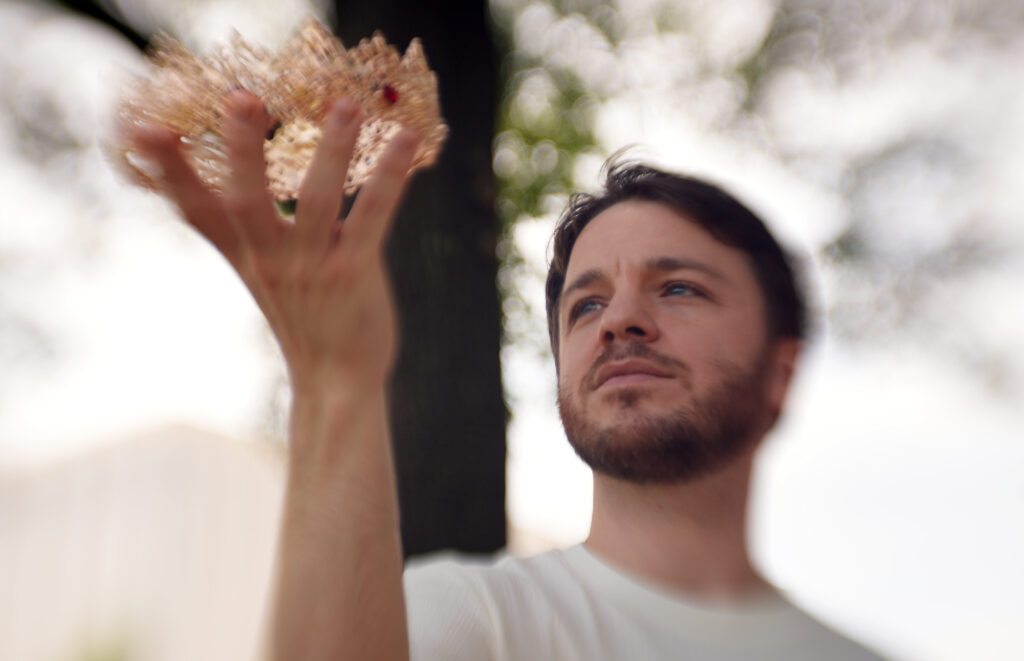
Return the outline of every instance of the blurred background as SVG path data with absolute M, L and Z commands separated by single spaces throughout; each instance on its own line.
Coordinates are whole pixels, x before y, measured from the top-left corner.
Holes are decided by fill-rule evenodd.
M 720 182 L 760 213 L 787 244 L 806 255 L 821 321 L 783 421 L 766 448 L 757 475 L 752 526 L 755 560 L 769 578 L 806 608 L 896 660 L 1024 659 L 1018 631 L 1024 614 L 1024 232 L 1024 90 L 1017 63 L 1024 61 L 1024 5 L 1014 0 L 703 0 L 367 2 L 304 0 L 105 0 L 89 3 L 0 0 L 0 482 L 0 659 L 100 661 L 257 658 L 280 499 L 288 393 L 279 353 L 256 308 L 228 266 L 157 197 L 126 185 L 111 171 L 99 148 L 126 74 L 143 71 L 142 46 L 160 28 L 198 52 L 227 41 L 232 30 L 269 46 L 281 45 L 310 14 L 336 27 L 348 45 L 379 27 L 401 49 L 418 34 L 438 75 L 452 138 L 437 169 L 420 177 L 392 248 L 406 344 L 396 373 L 394 421 L 408 556 L 441 549 L 530 552 L 583 540 L 589 523 L 589 474 L 567 447 L 554 407 L 554 379 L 543 316 L 543 277 L 552 223 L 570 191 L 595 189 L 602 160 L 628 144 L 634 157 Z

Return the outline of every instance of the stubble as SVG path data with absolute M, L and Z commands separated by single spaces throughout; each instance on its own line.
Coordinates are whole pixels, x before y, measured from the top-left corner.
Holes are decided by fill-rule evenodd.
M 640 404 L 652 394 L 645 386 L 615 388 L 599 401 L 599 405 L 616 410 L 615 422 L 600 426 L 584 414 L 577 394 L 559 390 L 558 405 L 569 442 L 582 460 L 598 473 L 637 484 L 685 482 L 713 473 L 744 452 L 762 433 L 766 415 L 765 384 L 768 367 L 765 351 L 748 367 L 721 362 L 716 369 L 722 378 L 703 393 L 695 393 L 690 369 L 675 359 L 659 354 L 643 343 L 632 343 L 618 349 L 610 350 L 596 360 L 581 385 L 592 397 L 597 386 L 593 377 L 599 367 L 608 361 L 637 357 L 672 368 L 672 373 L 682 381 L 682 392 L 691 394 L 686 401 L 659 413 L 643 411 Z

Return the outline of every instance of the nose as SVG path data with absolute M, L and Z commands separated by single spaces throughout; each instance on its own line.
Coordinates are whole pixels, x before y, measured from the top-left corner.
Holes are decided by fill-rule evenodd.
M 603 343 L 611 343 L 617 341 L 635 341 L 652 342 L 659 338 L 659 329 L 643 297 L 634 293 L 619 292 L 608 303 L 602 314 L 600 332 Z

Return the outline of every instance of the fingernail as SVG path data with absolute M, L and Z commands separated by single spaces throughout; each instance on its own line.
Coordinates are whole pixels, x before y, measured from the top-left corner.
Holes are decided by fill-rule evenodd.
M 125 135 L 127 143 L 132 146 L 137 150 L 149 151 L 167 147 L 172 141 L 178 138 L 170 134 L 167 129 L 159 125 L 144 122 L 128 128 Z
M 154 181 L 158 181 L 162 179 L 164 175 L 164 170 L 161 164 L 151 156 L 135 151 L 130 151 L 125 153 L 125 159 L 131 166 L 150 179 Z
M 226 109 L 229 114 L 235 119 L 243 121 L 252 121 L 259 118 L 265 117 L 266 113 L 265 107 L 261 100 L 256 99 L 259 103 L 253 103 L 253 97 L 243 88 L 238 88 L 229 93 L 227 98 Z M 237 92 L 245 92 L 245 94 L 240 94 Z
M 248 119 L 250 112 L 247 104 L 245 104 L 236 97 L 230 97 L 226 106 L 227 114 L 232 118 L 238 120 L 244 120 Z
M 351 99 L 346 98 L 335 102 L 332 107 L 332 120 L 343 126 L 350 124 L 355 118 L 360 110 L 359 105 Z
M 395 138 L 401 148 L 407 151 L 413 151 L 417 148 L 420 141 L 420 135 L 415 131 L 405 127 Z

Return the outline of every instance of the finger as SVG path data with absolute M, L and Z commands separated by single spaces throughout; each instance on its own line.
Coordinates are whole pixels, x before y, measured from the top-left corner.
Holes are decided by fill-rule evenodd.
M 387 146 L 369 180 L 358 193 L 352 209 L 344 224 L 344 238 L 355 248 L 380 247 L 389 229 L 409 177 L 409 171 L 420 137 L 410 129 L 403 129 Z
M 298 241 L 310 246 L 324 245 L 336 225 L 342 206 L 345 180 L 358 134 L 361 114 L 358 104 L 350 99 L 344 99 L 333 104 L 324 122 L 322 136 L 299 193 L 300 202 L 296 211 L 296 231 Z
M 272 198 L 267 188 L 264 149 L 266 114 L 262 103 L 259 98 L 245 91 L 235 91 L 228 97 L 222 131 L 230 168 L 224 189 L 224 204 L 231 220 L 235 222 L 240 232 L 257 246 L 272 245 L 283 231 L 283 224 L 276 212 Z
M 185 219 L 231 261 L 235 254 L 238 243 L 238 234 L 226 217 L 220 199 L 206 187 L 184 157 L 179 136 L 165 127 L 153 126 L 135 128 L 129 140 L 143 157 L 156 163 L 160 170 L 159 183 L 164 193 L 176 203 Z

